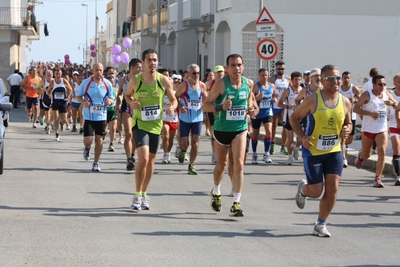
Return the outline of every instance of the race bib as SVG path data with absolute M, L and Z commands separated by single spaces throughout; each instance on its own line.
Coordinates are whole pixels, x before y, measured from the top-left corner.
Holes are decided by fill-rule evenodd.
M 231 109 L 226 111 L 226 120 L 237 121 L 241 120 L 245 120 L 246 118 L 246 107 L 242 106 L 233 106 L 230 108 Z
M 159 120 L 160 118 L 160 106 L 158 105 L 154 106 L 145 106 L 141 107 L 141 116 L 143 121 Z
M 190 100 L 190 102 L 188 104 L 188 108 L 194 110 L 200 110 L 201 108 L 201 104 L 200 100 Z
M 261 99 L 260 102 L 260 104 L 259 108 L 261 109 L 265 109 L 270 108 L 271 104 L 271 101 L 266 99 Z
M 92 104 L 90 107 L 90 112 L 96 114 L 103 114 L 104 112 L 104 104 Z
M 386 119 L 386 115 L 387 117 L 386 111 L 378 111 L 379 114 L 378 119 L 380 121 L 385 121 Z
M 66 97 L 64 97 L 64 93 L 62 92 L 54 92 L 54 99 L 58 100 L 62 100 Z
M 339 144 L 339 136 L 337 135 L 319 135 L 318 138 L 317 145 L 317 149 L 320 150 L 330 150 L 334 147 Z

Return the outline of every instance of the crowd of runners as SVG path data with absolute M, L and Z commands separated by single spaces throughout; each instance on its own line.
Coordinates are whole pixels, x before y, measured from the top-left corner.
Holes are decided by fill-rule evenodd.
M 150 210 L 147 192 L 153 174 L 157 151 L 161 147 L 163 151 L 162 164 L 172 163 L 171 152 L 176 142 L 175 156 L 180 164 L 188 163 L 187 174 L 198 175 L 195 166 L 203 126 L 206 135 L 210 136 L 211 163 L 215 165 L 213 176 L 213 187 L 210 193 L 212 209 L 217 212 L 221 211 L 221 182 L 227 169 L 231 180 L 233 201 L 229 216 L 242 218 L 241 197 L 244 181 L 244 165 L 248 152 L 251 152 L 251 164 L 260 164 L 257 148 L 259 140 L 260 128 L 264 126 L 265 136 L 263 143 L 262 162 L 270 165 L 276 152 L 274 142 L 279 120 L 283 122 L 281 153 L 287 155 L 286 165 L 290 165 L 302 155 L 306 179 L 299 181 L 295 198 L 298 207 L 303 210 L 307 197 L 318 198 L 322 195 L 320 209 L 313 233 L 318 236 L 331 236 L 326 227 L 326 220 L 334 206 L 342 170 L 348 166 L 346 148 L 353 141 L 356 125 L 356 113 L 362 118 L 362 148 L 359 152 L 355 165 L 358 169 L 376 148 L 378 158 L 373 187 L 384 188 L 381 179 L 389 134 L 393 148 L 393 166 L 397 178 L 394 185 L 400 185 L 400 132 L 399 128 L 400 74 L 395 75 L 393 82 L 395 89 L 386 91 L 386 81 L 376 68 L 371 69 L 369 79 L 362 90 L 351 83 L 351 73 L 347 71 L 340 73 L 337 67 L 330 65 L 301 72 L 295 71 L 289 75 L 285 75 L 285 64 L 282 60 L 275 63 L 276 74 L 270 76 L 267 69 L 260 68 L 256 82 L 243 76 L 244 65 L 242 57 L 237 54 L 229 54 L 224 65 L 218 65 L 212 70 L 207 70 L 204 80 L 200 79 L 200 67 L 196 64 L 190 64 L 185 71 L 158 70 L 158 56 L 155 50 L 149 49 L 143 52 L 141 59 L 135 58 L 130 61 L 127 69 L 118 73 L 114 67 L 105 67 L 100 63 L 96 63 L 90 68 L 65 68 L 56 65 L 50 66 L 42 63 L 31 67 L 27 76 L 22 79 L 17 71 L 6 80 L 16 90 L 19 85 L 25 91 L 27 119 L 35 129 L 40 123 L 47 134 L 53 133 L 56 141 L 60 141 L 62 131 L 69 130 L 83 135 L 83 159 L 90 160 L 94 151 L 92 171 L 101 171 L 99 163 L 104 141 L 109 138 L 108 151 L 114 152 L 114 141 L 123 144 L 126 156 L 126 171 L 135 171 L 135 192 L 131 205 L 132 210 Z M 10 99 L 17 106 L 14 93 Z

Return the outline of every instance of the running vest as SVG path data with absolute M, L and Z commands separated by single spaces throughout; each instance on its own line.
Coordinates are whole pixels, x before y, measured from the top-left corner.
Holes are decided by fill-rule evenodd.
M 53 88 L 51 92 L 52 98 L 52 103 L 55 103 L 61 106 L 67 105 L 67 101 L 64 101 L 65 98 L 67 98 L 67 91 L 64 83 L 64 79 L 62 77 L 60 83 L 56 83 L 55 79 L 53 79 Z
M 172 115 L 168 115 L 165 110 L 169 108 L 170 103 L 169 99 L 167 95 L 165 95 L 164 98 L 164 107 L 163 112 L 164 110 L 163 117 L 163 121 L 168 122 L 178 122 L 179 120 L 177 111 L 175 110 L 173 114 Z
M 187 123 L 193 123 L 202 122 L 204 118 L 203 119 L 202 102 L 203 93 L 200 87 L 200 82 L 197 82 L 196 88 L 193 88 L 189 82 L 185 80 L 186 88 L 179 101 L 180 101 L 181 105 L 186 107 L 187 111 L 188 112 L 184 113 L 180 112 L 179 117 L 180 120 Z
M 42 98 L 42 104 L 45 108 L 49 108 L 51 107 L 52 99 L 50 99 L 49 95 L 48 97 L 47 91 L 48 87 L 50 84 L 45 78 L 44 81 L 44 88 L 47 90 L 43 93 Z M 50 82 L 54 81 L 53 80 L 52 78 Z
M 370 101 L 366 104 L 363 105 L 363 110 L 371 112 L 378 112 L 380 116 L 376 120 L 370 116 L 363 116 L 362 124 L 362 128 L 361 130 L 366 132 L 373 133 L 378 133 L 382 132 L 387 131 L 387 116 L 386 111 L 387 107 L 384 102 L 384 101 L 388 100 L 388 96 L 385 90 L 382 93 L 383 97 L 379 98 L 373 94 L 372 90 L 366 92 L 368 92 L 370 96 Z
M 311 136 L 315 137 L 309 141 L 314 145 L 307 149 L 302 147 L 302 153 L 303 157 L 317 156 L 341 151 L 341 139 L 340 135 L 345 117 L 345 108 L 342 94 L 338 94 L 338 101 L 335 107 L 329 107 L 325 105 L 321 90 L 316 92 L 316 107 L 315 111 L 306 117 L 305 134 L 307 136 Z
M 38 94 L 36 90 L 36 86 L 39 84 L 40 80 L 41 80 L 39 76 L 34 77 L 36 78 L 32 78 L 29 75 L 28 80 L 25 86 L 26 90 L 26 97 L 33 98 L 37 98 L 38 96 Z
M 340 86 L 339 90 L 339 94 L 340 93 L 348 99 L 352 97 L 355 97 L 353 89 L 353 84 L 350 84 L 350 88 L 346 91 L 342 89 L 342 86 Z M 356 113 L 353 112 L 353 109 L 355 104 L 353 102 L 351 105 L 351 120 L 356 120 Z
M 80 85 L 76 82 L 74 82 L 74 86 L 75 86 L 73 89 L 72 94 L 73 98 L 72 96 L 72 102 L 77 103 L 81 103 L 77 100 L 76 96 L 78 92 Z
M 290 85 L 288 88 L 289 92 L 289 96 L 288 94 L 286 105 L 290 106 L 291 105 L 295 105 L 295 100 L 298 95 L 298 91 L 297 93 L 293 91 L 293 89 Z M 288 122 L 290 117 L 293 113 L 295 111 L 296 107 L 292 108 L 294 109 L 285 109 L 285 112 L 284 117 L 286 122 Z
M 161 133 L 163 122 L 162 123 L 163 109 L 163 102 L 165 94 L 165 90 L 162 84 L 162 79 L 163 75 L 157 72 L 156 77 L 156 82 L 150 86 L 142 82 L 142 74 L 135 75 L 137 87 L 134 94 L 135 99 L 140 102 L 140 108 L 134 109 L 133 113 L 132 122 L 132 126 L 145 131 L 155 134 L 160 135 Z
M 118 90 L 117 88 L 113 86 L 112 89 L 113 100 L 114 99 L 116 99 Z M 113 111 L 115 108 L 116 101 L 114 101 L 114 102 L 111 106 L 107 106 L 107 111 Z
M 229 132 L 234 132 L 243 131 L 247 130 L 248 124 L 246 116 L 248 105 L 248 98 L 250 94 L 250 90 L 247 83 L 247 79 L 242 76 L 242 86 L 237 89 L 233 88 L 229 79 L 229 76 L 225 76 L 224 78 L 225 86 L 225 92 L 216 99 L 215 104 L 218 105 L 223 104 L 227 98 L 230 98 L 232 102 L 232 107 L 228 110 L 224 110 L 217 112 L 215 117 L 214 128 L 216 131 Z
M 274 84 L 276 89 L 275 92 L 277 94 L 278 94 L 277 100 L 275 104 L 273 104 L 273 108 L 276 109 L 281 109 L 283 108 L 279 108 L 277 103 L 279 103 L 281 96 L 283 91 L 288 88 L 289 84 L 289 80 L 287 78 L 285 74 L 283 77 L 283 81 L 280 79 L 279 79 L 277 74 L 275 74 L 275 80 Z
M 397 125 L 395 117 L 395 108 L 392 106 L 389 107 L 388 118 L 388 125 L 389 129 L 391 127 L 397 128 Z M 390 93 L 397 103 L 400 103 L 400 96 L 397 96 L 395 93 L 396 88 L 394 88 Z
M 258 101 L 257 102 L 258 105 L 260 110 L 255 119 L 260 119 L 264 118 L 268 116 L 272 116 L 273 115 L 272 108 L 272 96 L 273 92 L 272 89 L 272 84 L 268 82 L 267 83 L 268 88 L 264 89 L 260 83 L 261 82 L 257 82 L 256 84 L 259 90 L 257 96 L 261 94 L 263 94 L 263 98 Z

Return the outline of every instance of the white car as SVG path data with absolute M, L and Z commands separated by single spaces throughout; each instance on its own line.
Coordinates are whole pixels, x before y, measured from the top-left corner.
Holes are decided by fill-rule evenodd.
M 10 103 L 9 101 L 10 93 L 7 88 L 6 84 L 4 83 L 3 79 L 0 78 L 0 103 Z M 4 111 L 3 113 L 2 111 L 3 125 L 6 127 L 8 127 L 9 117 L 9 111 Z
M 4 145 L 5 129 L 8 125 L 9 112 L 10 112 L 12 108 L 12 104 L 9 101 L 9 95 L 10 95 L 4 82 L 0 77 L 0 112 L 3 119 L 0 119 L 0 175 L 3 174 L 4 156 Z

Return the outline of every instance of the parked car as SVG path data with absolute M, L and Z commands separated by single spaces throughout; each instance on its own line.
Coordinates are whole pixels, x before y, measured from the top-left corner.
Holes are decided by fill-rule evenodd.
M 0 77 L 0 103 L 9 103 L 10 92 L 8 90 L 6 85 L 2 79 Z M 2 111 L 3 125 L 6 127 L 8 127 L 9 117 L 9 111 L 4 111 L 3 113 Z
M 3 119 L 0 119 L 0 175 L 3 174 L 4 158 L 4 144 L 5 130 L 8 125 L 9 112 L 10 112 L 12 108 L 12 104 L 9 101 L 9 95 L 10 95 L 4 82 L 0 77 L 0 115 Z

